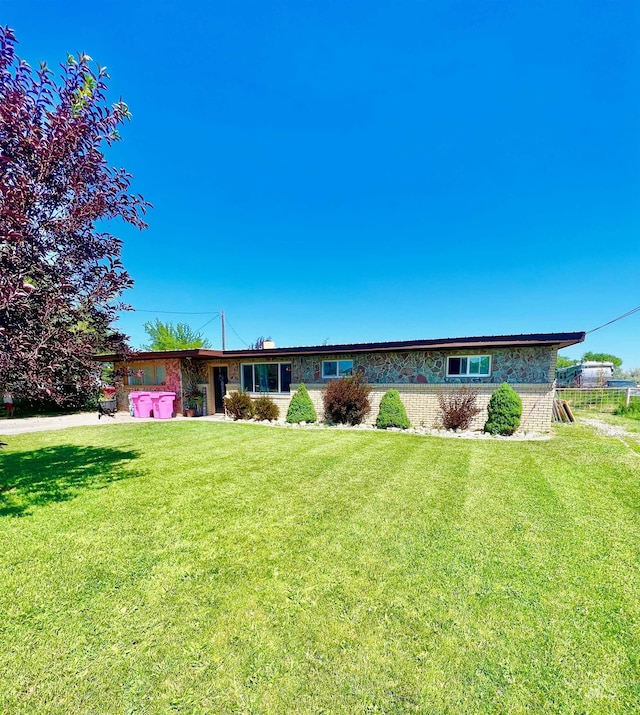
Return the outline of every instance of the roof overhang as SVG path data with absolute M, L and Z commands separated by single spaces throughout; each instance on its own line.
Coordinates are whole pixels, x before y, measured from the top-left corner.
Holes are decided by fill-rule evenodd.
M 139 361 L 170 358 L 217 359 L 251 357 L 255 358 L 259 356 L 280 357 L 315 354 L 320 355 L 348 354 L 370 352 L 455 350 L 464 349 L 478 349 L 504 347 L 522 347 L 555 346 L 559 349 L 584 342 L 586 332 L 568 332 L 564 333 L 549 333 L 491 336 L 481 336 L 424 340 L 381 342 L 276 348 L 261 350 L 238 350 L 224 351 L 205 349 L 177 350 L 173 351 L 152 351 L 132 352 L 127 361 Z M 107 362 L 122 361 L 122 357 L 115 354 L 95 356 L 98 361 Z

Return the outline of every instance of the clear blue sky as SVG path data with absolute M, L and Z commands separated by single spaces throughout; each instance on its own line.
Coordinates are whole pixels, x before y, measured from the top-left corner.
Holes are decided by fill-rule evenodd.
M 4 0 L 1 21 L 16 29 L 21 56 L 34 65 L 41 58 L 53 66 L 70 52 L 83 50 L 109 69 L 114 100 L 121 95 L 134 114 L 110 160 L 134 173 L 134 189 L 154 204 L 146 233 L 123 229 L 125 264 L 137 283 L 125 298 L 139 310 L 225 311 L 229 322 L 246 343 L 270 334 L 279 346 L 306 344 L 548 331 L 588 330 L 640 304 L 640 4 L 636 1 L 461 2 L 288 0 L 277 2 L 146 2 L 74 3 Z M 618 353 L 627 368 L 640 365 L 640 313 L 590 336 L 585 344 L 565 352 L 576 357 L 586 350 Z M 124 315 L 120 323 L 137 347 L 146 340 L 142 325 L 153 313 Z M 209 317 L 157 315 L 199 328 Z M 219 347 L 220 323 L 216 319 L 203 330 Z M 227 347 L 244 347 L 229 328 Z

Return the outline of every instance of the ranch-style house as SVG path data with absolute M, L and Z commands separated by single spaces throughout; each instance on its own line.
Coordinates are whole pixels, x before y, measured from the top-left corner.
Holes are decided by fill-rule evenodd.
M 478 391 L 479 405 L 484 409 L 471 426 L 480 427 L 486 418 L 486 406 L 493 391 L 502 382 L 508 382 L 521 397 L 523 405 L 521 429 L 525 431 L 548 431 L 551 423 L 557 350 L 582 342 L 585 332 L 571 332 L 471 337 L 280 348 L 267 341 L 262 350 L 224 350 L 200 349 L 136 353 L 128 362 L 119 362 L 116 355 L 99 355 L 101 361 L 113 362 L 125 377 L 117 393 L 118 409 L 128 409 L 128 393 L 132 391 L 175 391 L 174 413 L 183 412 L 185 392 L 196 388 L 204 397 L 204 411 L 208 414 L 224 412 L 224 394 L 236 390 L 244 390 L 252 395 L 267 394 L 279 405 L 283 417 L 300 382 L 305 384 L 321 420 L 323 388 L 329 381 L 361 371 L 366 382 L 370 384 L 372 409 L 368 421 L 375 421 L 381 396 L 391 388 L 398 390 L 413 425 L 431 427 L 437 423 L 439 412 L 438 396 L 468 384 Z

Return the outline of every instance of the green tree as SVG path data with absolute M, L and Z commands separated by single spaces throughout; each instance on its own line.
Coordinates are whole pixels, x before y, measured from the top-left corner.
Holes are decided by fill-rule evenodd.
M 384 429 L 392 427 L 407 429 L 411 426 L 404 406 L 397 390 L 389 390 L 382 397 L 376 422 L 377 428 Z
M 516 431 L 520 424 L 520 420 L 522 413 L 522 404 L 520 396 L 515 392 L 511 386 L 506 383 L 502 383 L 494 392 L 489 401 L 487 409 L 488 417 L 484 427 L 484 431 L 495 435 L 511 435 Z
M 148 344 L 143 345 L 143 349 L 155 351 L 206 348 L 211 348 L 210 341 L 203 337 L 200 332 L 195 332 L 187 323 L 179 323 L 175 326 L 169 322 L 165 323 L 157 319 L 153 322 L 149 321 L 144 324 L 144 328 L 150 339 Z
M 612 362 L 615 369 L 619 369 L 623 363 L 622 359 L 616 356 L 611 354 L 590 352 L 585 352 L 582 357 L 582 361 Z
M 563 355 L 558 355 L 557 358 L 556 368 L 559 369 L 569 367 L 577 363 L 579 361 L 568 357 Z
M 287 423 L 296 423 L 303 422 L 312 423 L 316 422 L 317 418 L 314 406 L 305 386 L 302 382 L 291 400 L 286 417 Z

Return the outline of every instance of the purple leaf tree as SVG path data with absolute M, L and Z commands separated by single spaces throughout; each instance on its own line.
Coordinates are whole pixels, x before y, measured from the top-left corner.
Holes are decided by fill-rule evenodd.
M 103 150 L 119 139 L 118 127 L 131 117 L 124 101 L 109 106 L 106 100 L 108 74 L 87 55 L 67 56 L 58 79 L 44 63 L 34 70 L 16 55 L 14 32 L 7 27 L 0 27 L 0 387 L 30 399 L 48 398 L 64 405 L 97 391 L 100 370 L 93 357 L 97 351 L 116 352 L 126 351 L 126 337 L 113 328 L 122 292 L 133 284 L 121 261 L 121 241 L 108 230 L 117 219 L 142 229 L 146 227 L 143 216 L 149 204 L 140 196 L 129 192 L 131 176 L 124 170 L 108 167 Z

